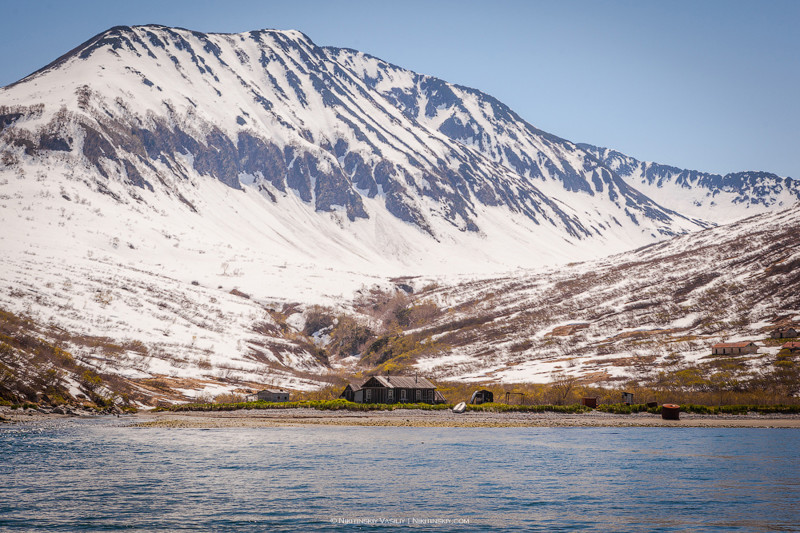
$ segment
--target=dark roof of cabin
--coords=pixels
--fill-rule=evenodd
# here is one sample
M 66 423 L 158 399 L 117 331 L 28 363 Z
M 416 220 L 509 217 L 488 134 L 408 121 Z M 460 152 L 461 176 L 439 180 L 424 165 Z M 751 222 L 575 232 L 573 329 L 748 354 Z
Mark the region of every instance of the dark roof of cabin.
M 349 381 L 345 388 L 350 387 L 354 392 L 361 389 L 361 387 L 363 383 L 363 381 Z
M 376 379 L 383 387 L 390 388 L 425 389 L 436 389 L 435 385 L 427 379 L 423 377 L 411 376 L 391 376 L 373 376 L 367 380 Z

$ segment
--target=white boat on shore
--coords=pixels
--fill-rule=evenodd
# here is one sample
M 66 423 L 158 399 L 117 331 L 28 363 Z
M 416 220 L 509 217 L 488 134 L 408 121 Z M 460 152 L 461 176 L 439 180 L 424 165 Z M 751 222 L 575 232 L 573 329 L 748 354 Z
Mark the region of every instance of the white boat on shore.
M 452 412 L 455 413 L 464 413 L 466 409 L 466 403 L 464 402 L 460 402 L 452 408 Z

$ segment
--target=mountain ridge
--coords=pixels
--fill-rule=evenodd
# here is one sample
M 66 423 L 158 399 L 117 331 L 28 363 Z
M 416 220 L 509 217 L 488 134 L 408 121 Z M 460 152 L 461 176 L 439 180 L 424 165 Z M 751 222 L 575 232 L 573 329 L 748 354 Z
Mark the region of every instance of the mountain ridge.
M 153 116 L 156 123 L 125 136 L 112 131 L 119 123 L 134 129 L 142 118 L 125 118 L 126 110 L 94 102 L 103 92 L 77 87 L 82 105 L 97 115 L 84 128 L 90 147 L 84 146 L 84 155 L 92 161 L 100 174 L 108 172 L 98 159 L 112 151 L 112 159 L 128 161 L 119 173 L 132 184 L 147 188 L 152 180 L 140 177 L 154 170 L 147 164 L 163 156 L 175 161 L 175 149 L 195 154 L 194 170 L 216 177 L 236 189 L 240 172 L 270 174 L 269 183 L 279 191 L 291 187 L 306 201 L 315 201 L 317 210 L 330 211 L 334 205 L 344 205 L 349 219 L 368 218 L 359 198 L 384 194 L 389 212 L 437 237 L 429 219 L 433 215 L 465 231 L 478 231 L 476 205 L 502 205 L 529 218 L 536 225 L 543 223 L 560 227 L 569 238 L 580 239 L 607 232 L 608 223 L 621 225 L 622 217 L 630 218 L 634 227 L 642 219 L 655 235 L 670 235 L 698 227 L 697 221 L 688 221 L 617 182 L 615 188 L 622 189 L 625 205 L 612 206 L 621 214 L 605 220 L 583 221 L 594 214 L 565 209 L 564 198 L 554 204 L 553 193 L 585 192 L 593 196 L 595 192 L 589 184 L 572 169 L 561 177 L 566 186 L 542 193 L 531 179 L 511 170 L 505 159 L 493 161 L 480 152 L 468 150 L 438 131 L 402 123 L 402 134 L 391 124 L 401 120 L 383 98 L 369 96 L 365 103 L 357 98 L 369 94 L 336 62 L 323 62 L 324 49 L 317 47 L 306 37 L 292 41 L 297 32 L 260 31 L 243 34 L 214 34 L 218 39 L 241 40 L 246 36 L 259 45 L 260 63 L 293 63 L 301 74 L 309 67 L 275 54 L 276 49 L 287 50 L 331 75 L 310 77 L 311 84 L 321 97 L 314 112 L 333 107 L 339 124 L 332 130 L 307 129 L 311 121 L 297 112 L 307 107 L 308 87 L 291 68 L 284 73 L 287 84 L 279 83 L 270 72 L 273 93 L 268 99 L 256 92 L 252 83 L 238 74 L 234 75 L 271 119 L 285 125 L 297 150 L 285 154 L 286 139 L 274 145 L 275 136 L 265 135 L 257 120 L 236 112 L 237 125 L 194 120 L 194 127 L 212 131 L 203 138 L 158 124 L 158 115 L 173 123 L 184 117 L 173 106 L 180 95 L 196 108 L 193 98 L 179 93 L 161 101 L 169 108 Z M 185 53 L 204 78 L 191 85 L 218 83 L 234 52 L 223 56 L 221 47 L 205 34 L 147 26 L 131 28 L 123 27 L 100 34 L 33 77 L 39 80 L 77 58 L 90 61 L 98 52 L 114 55 L 133 53 L 140 58 L 156 58 L 155 50 L 172 38 L 174 48 Z M 371 106 L 387 116 L 381 123 L 364 119 L 364 112 L 339 113 L 343 101 Z M 154 82 L 138 68 L 128 66 L 127 77 L 135 76 L 148 88 L 164 93 L 163 84 Z M 64 148 L 69 142 L 40 137 L 38 146 Z M 183 79 L 188 80 L 183 63 L 169 51 L 171 61 Z M 288 97 L 294 104 L 278 115 L 271 110 Z M 572 165 L 546 161 L 553 174 Z M 608 169 L 601 169 L 594 181 L 605 179 L 610 187 Z M 295 171 L 285 178 L 277 177 L 283 166 Z M 366 158 L 356 144 L 372 150 L 373 156 Z M 422 204 L 431 201 L 440 204 L 433 212 Z M 337 131 L 348 130 L 355 136 L 345 140 Z M 311 173 L 323 177 L 315 180 L 315 190 L 311 190 Z M 261 40 L 268 36 L 275 41 L 267 48 Z M 615 202 L 617 193 L 609 189 L 609 201 Z M 195 112 L 183 102 L 184 115 Z M 291 164 L 300 155 L 299 171 Z M 25 149 L 34 150 L 31 139 Z M 354 86 L 350 94 L 342 87 Z M 199 44 L 206 53 L 195 51 Z M 197 39 L 193 46 L 186 39 Z M 395 153 L 399 145 L 404 153 Z M 221 98 L 220 89 L 212 87 Z M 124 154 L 126 147 L 134 154 Z
M 670 165 L 642 161 L 615 150 L 579 142 L 580 146 L 614 169 L 624 179 L 634 187 L 649 187 L 650 194 L 657 194 L 657 189 L 664 189 L 669 194 L 660 196 L 662 202 L 674 209 L 691 214 L 703 213 L 715 222 L 727 222 L 756 213 L 787 207 L 800 200 L 800 182 L 790 177 L 781 177 L 773 173 L 760 171 L 745 171 L 720 174 L 680 168 Z M 717 215 L 713 214 L 717 201 L 727 208 L 739 206 L 749 210 L 744 214 L 738 213 L 733 216 Z M 692 206 L 680 201 L 679 195 L 675 192 L 678 188 L 699 190 L 703 193 L 692 199 Z

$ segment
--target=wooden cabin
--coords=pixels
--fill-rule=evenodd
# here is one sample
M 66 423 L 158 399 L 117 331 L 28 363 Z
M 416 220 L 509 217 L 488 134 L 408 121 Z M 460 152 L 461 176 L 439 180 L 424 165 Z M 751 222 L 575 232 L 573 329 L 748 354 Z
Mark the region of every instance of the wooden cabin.
M 734 355 L 755 354 L 759 351 L 757 345 L 750 341 L 742 341 L 744 342 L 726 343 L 717 343 L 712 346 L 712 355 Z
M 787 350 L 790 355 L 800 354 L 800 342 L 787 342 L 782 345 L 781 351 Z
M 282 389 L 264 389 L 246 396 L 246 400 L 249 402 L 259 401 L 278 402 L 288 402 L 291 394 L 287 391 Z
M 352 382 L 345 387 L 340 397 L 358 403 L 427 403 L 431 404 L 444 402 L 444 397 L 436 390 L 436 386 L 426 378 L 417 376 L 373 376 L 360 384 Z
M 791 327 L 787 328 L 782 328 L 776 329 L 771 332 L 771 338 L 773 339 L 794 338 L 798 338 L 798 333 L 796 329 Z

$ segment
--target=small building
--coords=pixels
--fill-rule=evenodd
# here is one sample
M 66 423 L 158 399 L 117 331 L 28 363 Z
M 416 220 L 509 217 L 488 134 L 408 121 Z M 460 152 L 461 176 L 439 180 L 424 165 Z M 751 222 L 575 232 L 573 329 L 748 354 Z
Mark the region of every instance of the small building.
M 417 376 L 373 376 L 360 384 L 352 382 L 347 384 L 340 397 L 358 403 L 427 403 L 431 404 L 444 402 L 444 397 L 436 390 L 436 386 L 426 378 Z
M 756 354 L 758 351 L 758 347 L 752 341 L 742 341 L 744 342 L 726 343 L 720 343 L 712 345 L 712 355 L 733 355 Z
M 351 402 L 355 402 L 356 392 L 361 390 L 361 381 L 350 381 L 342 392 L 339 397 Z M 361 400 L 357 403 L 363 403 Z
M 792 341 L 794 342 L 787 342 L 782 345 L 782 351 L 786 349 L 790 355 L 800 354 L 800 342 Z
M 581 400 L 581 405 L 584 406 L 591 408 L 596 409 L 598 404 L 598 398 L 596 397 L 583 397 Z
M 788 328 L 781 328 L 773 330 L 770 335 L 772 339 L 797 338 L 798 336 L 797 329 L 790 327 Z
M 474 391 L 472 395 L 469 403 L 472 404 L 492 403 L 494 401 L 492 392 L 488 390 L 483 389 Z
M 628 405 L 629 405 L 633 404 L 634 400 L 634 394 L 629 392 L 622 392 L 622 402 Z
M 276 402 L 285 402 L 289 401 L 290 394 L 288 391 L 281 389 L 264 389 L 246 396 L 246 400 L 249 402 L 259 401 Z

